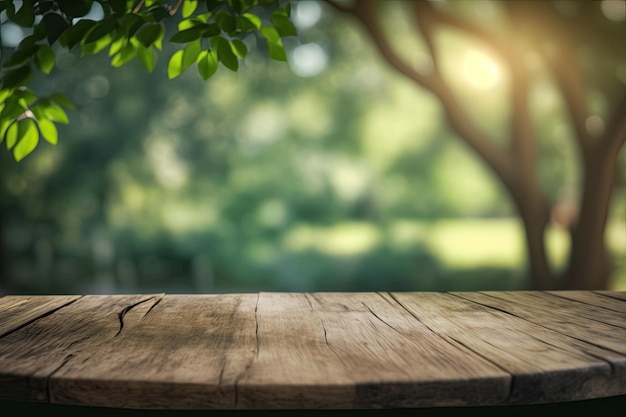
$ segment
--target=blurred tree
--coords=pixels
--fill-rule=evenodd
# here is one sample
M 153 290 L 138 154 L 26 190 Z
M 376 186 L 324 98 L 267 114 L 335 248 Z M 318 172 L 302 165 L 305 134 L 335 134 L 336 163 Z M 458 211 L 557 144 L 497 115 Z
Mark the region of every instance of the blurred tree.
M 358 20 L 384 58 L 394 69 L 437 96 L 445 109 L 451 128 L 493 171 L 510 194 L 524 225 L 533 288 L 606 289 L 611 275 L 611 266 L 604 235 L 612 195 L 616 183 L 619 152 L 626 140 L 626 88 L 624 80 L 626 25 L 624 21 L 626 2 L 622 0 L 588 1 L 511 1 L 493 2 L 504 16 L 503 25 L 487 25 L 464 14 L 464 7 L 474 7 L 480 2 L 415 1 L 402 4 L 430 54 L 428 65 L 415 66 L 410 51 L 396 49 L 393 39 L 398 31 L 396 26 L 386 25 L 383 12 L 388 3 L 373 0 L 345 1 L 329 0 L 330 6 Z M 437 37 L 442 29 L 457 31 L 465 37 L 474 39 L 505 65 L 509 82 L 508 142 L 503 142 L 483 131 L 453 87 L 454 82 L 445 76 L 440 59 L 442 52 L 437 46 Z M 538 133 L 533 124 L 530 96 L 536 77 L 535 60 L 546 66 L 561 94 L 567 110 L 581 170 L 579 197 L 571 206 L 561 205 L 556 195 L 548 195 L 538 176 Z M 569 227 L 571 243 L 568 265 L 560 276 L 551 270 L 546 252 L 545 235 L 551 218 Z M 490 61 L 479 57 L 465 67 L 471 82 L 489 83 L 497 70 Z M 599 93 L 606 102 L 606 110 L 600 114 L 590 109 L 589 96 Z M 406 31 L 400 36 L 411 36 Z
M 359 20 L 386 61 L 403 75 L 436 95 L 446 111 L 451 127 L 494 171 L 510 194 L 525 227 L 532 285 L 536 288 L 607 288 L 610 275 L 610 263 L 604 240 L 604 232 L 617 169 L 617 157 L 626 137 L 626 106 L 623 74 L 616 72 L 625 61 L 622 0 L 589 1 L 489 2 L 504 14 L 503 24 L 485 25 L 465 13 L 463 8 L 480 2 L 417 1 L 413 2 L 329 1 L 332 7 Z M 238 38 L 247 33 L 258 34 L 271 58 L 285 60 L 282 38 L 296 33 L 289 20 L 290 6 L 278 1 L 235 0 L 198 2 L 194 1 L 136 1 L 114 0 L 33 1 L 0 1 L 0 6 L 12 23 L 31 30 L 10 55 L 2 55 L 2 84 L 0 90 L 0 135 L 18 161 L 34 150 L 40 137 L 56 144 L 58 134 L 54 123 L 68 122 L 62 107 L 73 105 L 59 93 L 42 99 L 26 87 L 36 69 L 47 75 L 55 64 L 53 44 L 70 50 L 80 48 L 82 56 L 108 51 L 113 67 L 123 66 L 136 56 L 148 72 L 152 70 L 171 16 L 183 17 L 169 40 L 186 46 L 171 55 L 167 71 L 168 78 L 175 78 L 194 64 L 203 79 L 213 76 L 219 64 L 235 72 L 239 67 L 239 60 L 247 54 L 247 45 Z M 441 62 L 443 54 L 437 44 L 438 28 L 452 29 L 474 39 L 506 64 L 510 90 L 509 126 L 508 143 L 491 131 L 485 132 L 455 88 L 460 74 L 446 75 Z M 537 76 L 536 61 L 542 62 L 551 71 L 569 112 L 573 138 L 578 149 L 582 175 L 580 197 L 574 208 L 559 201 L 538 178 L 540 137 L 546 133 L 534 126 L 530 95 Z M 549 266 L 545 242 L 546 227 L 552 219 L 571 229 L 570 265 L 558 276 Z M 398 47 L 394 39 L 412 36 L 385 21 L 385 11 L 399 5 L 405 9 L 418 38 L 429 52 L 429 60 L 415 63 L 409 51 Z M 491 82 L 495 72 L 493 63 L 479 56 L 463 69 L 471 82 L 479 85 Z M 589 94 L 602 92 L 607 103 L 603 112 L 589 109 Z M 99 19 L 86 19 L 94 4 L 99 4 L 104 13 Z M 69 170 L 67 177 L 59 176 L 59 184 L 78 179 Z M 102 189 L 107 178 L 100 177 L 95 188 L 86 183 L 89 189 Z M 218 158 L 213 158 L 217 168 L 226 164 Z M 111 158 L 97 159 L 105 165 Z

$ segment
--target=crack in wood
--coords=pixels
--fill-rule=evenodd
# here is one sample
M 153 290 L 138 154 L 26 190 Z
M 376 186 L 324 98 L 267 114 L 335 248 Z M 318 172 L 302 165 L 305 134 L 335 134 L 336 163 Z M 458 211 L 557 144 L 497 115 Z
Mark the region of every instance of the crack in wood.
M 473 302 L 479 305 L 503 312 L 532 324 L 543 328 L 561 335 L 595 347 L 624 357 L 624 353 L 596 343 L 580 338 L 573 336 L 555 329 L 514 314 L 500 308 L 486 304 L 481 303 L 461 296 L 457 294 L 451 294 L 459 297 L 465 300 Z M 484 295 L 497 300 L 502 301 L 503 299 L 496 297 L 489 295 L 491 294 L 480 292 Z M 609 366 L 613 366 L 610 363 L 609 361 Z M 608 362 L 605 358 L 603 360 Z
M 226 359 L 225 358 L 222 362 L 221 368 L 218 379 L 218 385 L 222 386 L 224 372 L 225 370 L 226 363 Z
M 570 338 L 574 339 L 585 344 L 587 344 L 608 352 L 622 354 L 621 352 L 616 352 L 609 348 L 599 345 L 597 345 L 586 340 L 580 339 L 534 322 L 501 309 L 490 305 L 471 300 L 456 294 L 451 295 L 456 295 L 465 300 L 473 302 L 477 304 L 503 312 L 526 321 L 531 324 Z M 602 362 L 607 364 L 609 368 L 609 374 L 610 378 L 614 378 L 617 372 L 616 365 L 612 362 L 610 360 L 581 348 L 579 351 Z M 529 333 L 525 333 L 529 336 L 543 343 L 558 348 L 562 348 L 559 346 Z M 556 297 L 562 298 L 569 301 L 577 301 L 575 300 L 571 300 L 565 297 L 561 297 L 555 294 L 550 294 Z M 497 297 L 493 297 L 491 298 L 500 299 Z
M 117 337 L 122 331 L 124 327 L 124 319 L 127 313 L 137 306 L 141 304 L 145 303 L 151 300 L 157 299 L 153 306 L 145 313 L 141 320 L 154 308 L 154 306 L 160 302 L 164 295 L 162 294 L 157 296 L 153 296 L 135 303 L 124 308 L 118 313 L 118 317 L 120 326 L 118 331 L 114 337 Z
M 71 300 L 64 304 L 46 312 L 14 328 L 9 330 L 4 333 L 0 334 L 0 338 L 5 337 L 30 325 L 39 320 L 49 316 L 63 308 L 68 306 L 79 300 L 83 296 L 81 296 L 73 300 Z
M 626 302 L 626 300 L 623 298 L 619 297 L 607 292 L 603 291 L 591 291 L 594 293 L 605 297 L 624 302 Z
M 377 319 L 397 333 L 404 337 L 406 337 L 406 335 L 388 323 L 374 312 L 365 302 L 362 302 L 363 306 Z
M 451 336 L 443 335 L 433 329 L 426 324 L 415 314 L 409 309 L 399 300 L 395 297 L 393 293 L 388 293 L 389 296 L 402 308 L 415 319 L 431 332 L 456 349 L 462 351 L 457 345 L 463 346 L 466 350 L 471 352 L 502 371 L 506 373 L 509 377 L 509 391 L 507 400 L 510 401 L 513 390 L 513 386 L 514 374 L 509 370 L 498 363 L 475 350 L 461 341 Z
M 51 380 L 54 375 L 55 374 L 65 366 L 71 359 L 75 357 L 73 354 L 68 354 L 64 359 L 61 364 L 54 369 L 48 376 L 46 379 L 46 388 L 47 402 L 50 403 L 52 402 L 52 397 L 50 385 L 51 385 Z
M 258 358 L 259 354 L 259 350 L 260 346 L 259 341 L 259 331 L 258 310 L 258 305 L 260 297 L 260 293 L 257 297 L 257 299 L 254 312 L 255 320 L 255 333 L 256 347 L 255 358 Z
M 165 294 L 159 294 L 161 295 L 154 297 L 157 299 L 144 315 L 141 320 L 143 320 L 164 298 Z
M 608 312 L 618 313 L 622 315 L 624 314 L 623 312 L 611 309 L 607 307 L 597 305 L 586 301 L 573 298 L 569 298 L 561 295 L 549 292 L 543 292 L 550 296 L 555 297 L 561 300 L 565 300 L 569 302 L 575 302 L 587 306 L 592 307 L 596 309 L 605 310 Z M 619 328 L 626 328 L 626 326 L 621 326 L 617 324 L 609 323 L 602 320 L 591 317 L 585 315 L 584 318 L 598 322 L 607 325 Z
M 313 294 L 309 293 L 304 293 L 305 298 L 311 307 L 311 311 L 312 310 L 319 321 L 322 327 L 324 336 L 325 343 L 329 350 L 338 358 L 341 363 L 345 364 L 344 360 L 335 349 L 332 345 L 328 339 L 328 333 L 323 320 L 320 316 L 318 312 L 314 307 L 309 297 L 314 299 L 319 302 L 320 302 Z
M 242 372 L 235 378 L 234 387 L 234 409 L 238 409 L 238 403 L 239 399 L 238 392 L 238 386 L 241 379 L 248 373 L 254 362 L 258 358 L 260 349 L 259 330 L 258 311 L 258 307 L 261 293 L 258 293 L 255 305 L 254 315 L 255 319 L 255 338 L 256 342 L 255 349 L 255 354 L 248 363 Z

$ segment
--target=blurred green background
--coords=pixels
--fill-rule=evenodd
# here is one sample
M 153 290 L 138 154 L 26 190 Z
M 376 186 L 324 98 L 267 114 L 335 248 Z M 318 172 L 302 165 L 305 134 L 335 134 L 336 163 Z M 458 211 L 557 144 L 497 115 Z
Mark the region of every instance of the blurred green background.
M 64 91 L 78 106 L 60 132 L 59 146 L 44 144 L 21 163 L 15 163 L 9 151 L 0 152 L 1 293 L 107 293 L 158 292 L 183 293 L 249 291 L 491 290 L 528 288 L 523 232 L 507 194 L 483 164 L 450 132 L 438 99 L 388 69 L 356 25 L 315 2 L 295 2 L 293 17 L 301 36 L 285 40 L 289 64 L 270 61 L 259 48 L 247 58 L 237 74 L 223 68 L 207 83 L 192 68 L 175 80 L 167 81 L 166 63 L 173 50 L 165 50 L 151 75 L 135 61 L 120 69 L 111 68 L 107 55 L 81 58 L 59 51 L 56 70 L 36 87 L 42 92 Z M 577 184 L 578 170 L 560 97 L 546 77 L 532 93 L 534 116 L 545 140 L 541 145 L 541 179 L 551 194 L 562 196 L 564 209 Z M 504 130 L 506 77 L 477 78 L 462 67 L 478 53 L 468 39 L 444 33 L 444 62 L 483 128 L 496 133 Z M 626 160 L 623 154 L 606 237 L 614 258 L 613 289 L 626 290 Z M 555 221 L 548 234 L 551 261 L 557 268 L 564 263 L 567 246 L 566 231 Z M 468 13 L 483 13 L 489 2 L 469 1 Z M 602 97 L 591 97 L 590 106 L 602 107 Z M 410 45 L 416 52 L 416 65 L 420 65 L 420 46 Z M 256 39 L 246 38 L 249 49 L 255 49 Z M 398 33 L 407 30 L 398 18 Z M 626 67 L 620 69 L 626 85 Z

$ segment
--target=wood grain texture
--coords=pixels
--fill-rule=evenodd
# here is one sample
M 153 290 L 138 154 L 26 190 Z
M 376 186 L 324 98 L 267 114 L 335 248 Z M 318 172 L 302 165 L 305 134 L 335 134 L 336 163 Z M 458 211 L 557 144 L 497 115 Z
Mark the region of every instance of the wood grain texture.
M 374 408 L 485 404 L 498 404 L 506 401 L 510 376 L 487 361 L 461 346 L 450 344 L 423 326 L 393 301 L 374 293 L 355 293 L 347 294 L 319 293 L 315 294 L 261 294 L 258 307 L 259 339 L 259 355 L 239 384 L 239 407 L 244 408 Z
M 610 311 L 581 303 L 568 301 L 543 292 L 520 291 L 515 292 L 491 292 L 462 294 L 463 297 L 494 308 L 498 308 L 531 322 L 564 335 L 613 351 L 626 356 L 626 314 Z
M 592 291 L 595 293 L 620 300 L 622 300 L 626 301 L 626 291 Z
M 48 401 L 48 379 L 71 361 L 82 361 L 96 353 L 101 345 L 116 335 L 120 327 L 119 315 L 129 307 L 154 298 L 155 296 L 137 295 L 127 296 L 84 296 L 64 308 L 58 310 L 53 314 L 43 317 L 5 336 L 0 339 L 0 398 L 7 399 L 38 401 Z
M 255 307 L 258 296 L 254 294 L 240 295 L 201 295 L 190 297 L 182 295 L 167 295 L 155 306 L 145 303 L 126 313 L 123 330 L 99 347 L 97 354 L 82 360 L 69 361 L 65 366 L 53 375 L 50 381 L 50 401 L 54 403 L 149 409 L 231 409 L 235 407 L 237 380 L 246 370 L 256 353 L 256 334 Z
M 626 296 L 623 300 L 616 297 L 612 297 L 610 292 L 605 294 L 588 291 L 549 291 L 549 294 L 555 295 L 567 299 L 576 301 L 605 309 L 611 312 L 616 312 L 626 314 Z
M 507 308 L 497 310 L 472 301 L 478 298 L 476 293 L 439 294 L 435 293 L 401 293 L 393 295 L 395 299 L 423 323 L 443 337 L 462 344 L 512 375 L 509 403 L 525 404 L 593 398 L 621 394 L 626 387 L 625 356 L 547 329 L 511 314 Z
M 0 399 L 136 409 L 355 409 L 532 404 L 579 400 L 626 394 L 626 300 L 621 292 L 519 292 L 403 293 L 267 293 L 253 294 L 69 296 L 10 296 L 0 298 L 0 355 Z
M 39 318 L 47 315 L 77 300 L 81 296 L 5 296 L 0 299 L 0 338 L 15 330 Z

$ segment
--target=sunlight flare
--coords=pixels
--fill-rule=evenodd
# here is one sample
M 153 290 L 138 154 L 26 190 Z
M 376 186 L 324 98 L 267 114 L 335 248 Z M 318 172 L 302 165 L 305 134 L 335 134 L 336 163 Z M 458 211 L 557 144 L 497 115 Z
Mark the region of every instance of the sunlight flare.
M 488 89 L 494 86 L 499 81 L 501 74 L 498 66 L 490 57 L 483 53 L 477 52 L 473 52 L 464 59 L 464 75 L 467 81 L 474 87 L 478 89 Z

